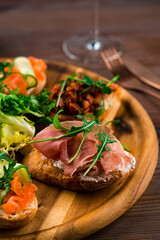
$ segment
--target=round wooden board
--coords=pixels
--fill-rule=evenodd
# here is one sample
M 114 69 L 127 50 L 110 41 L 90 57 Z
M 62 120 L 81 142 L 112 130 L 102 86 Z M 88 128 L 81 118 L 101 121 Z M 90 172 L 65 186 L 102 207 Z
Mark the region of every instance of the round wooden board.
M 115 134 L 121 142 L 128 146 L 136 159 L 136 168 L 134 172 L 126 182 L 122 184 L 92 192 L 82 193 L 73 192 L 47 185 L 35 180 L 33 181 L 38 187 L 37 195 L 39 204 L 39 209 L 33 221 L 25 226 L 21 228 L 13 230 L 0 230 L 0 239 L 14 239 L 19 240 L 40 239 L 47 240 L 56 239 L 60 240 L 65 239 L 81 239 L 97 231 L 106 226 L 118 218 L 132 206 L 142 194 L 148 185 L 153 175 L 156 165 L 158 157 L 158 143 L 156 133 L 153 125 L 148 115 L 138 101 L 131 96 L 128 92 L 121 88 L 118 98 L 114 99 L 112 107 L 103 122 L 116 118 L 121 119 L 121 123 L 119 127 L 115 129 Z M 55 62 L 47 62 L 48 64 L 47 76 L 48 80 L 47 87 L 51 88 L 56 81 L 66 79 L 66 76 L 70 75 L 76 72 L 82 72 L 94 78 L 103 78 L 94 73 L 78 67 Z

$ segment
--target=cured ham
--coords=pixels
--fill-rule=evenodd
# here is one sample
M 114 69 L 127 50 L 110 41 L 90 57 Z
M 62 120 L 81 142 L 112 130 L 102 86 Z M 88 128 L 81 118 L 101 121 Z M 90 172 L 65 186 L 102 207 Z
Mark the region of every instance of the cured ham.
M 96 134 L 99 130 L 95 125 L 92 129 L 92 132 L 88 133 L 78 154 L 74 160 L 70 163 L 68 163 L 70 159 L 74 156 L 81 142 L 83 137 L 83 133 L 78 134 L 77 136 L 71 137 L 64 137 L 57 140 L 42 142 L 33 143 L 32 146 L 40 152 L 47 158 L 56 161 L 62 161 L 64 170 L 64 175 L 72 177 L 74 175 L 83 173 L 90 165 L 93 161 L 96 154 L 98 150 L 97 145 L 101 145 L 100 140 Z M 107 134 L 111 136 L 116 142 L 108 144 L 107 143 L 107 147 L 111 150 L 106 150 L 101 154 L 103 155 L 92 168 L 87 175 L 90 176 L 95 176 L 104 175 L 114 171 L 122 171 L 127 172 L 133 164 L 134 159 L 132 155 L 127 153 L 123 148 L 119 141 L 112 135 L 112 131 L 106 126 L 101 126 L 101 129 Z M 33 140 L 47 139 L 63 135 L 66 132 L 58 129 L 51 125 L 39 132 Z M 79 121 L 68 121 L 60 123 L 63 127 L 69 129 L 73 126 L 78 127 L 83 125 L 83 122 Z

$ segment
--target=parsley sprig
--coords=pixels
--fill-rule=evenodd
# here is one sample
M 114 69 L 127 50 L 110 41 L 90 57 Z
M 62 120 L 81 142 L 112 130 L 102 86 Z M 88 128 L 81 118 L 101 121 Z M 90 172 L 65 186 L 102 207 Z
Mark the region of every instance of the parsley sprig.
M 31 95 L 29 96 L 25 94 L 19 94 L 17 90 L 9 90 L 9 94 L 7 96 L 4 92 L 2 87 L 0 93 L 0 111 L 1 111 L 6 114 L 8 114 L 14 116 L 18 116 L 27 114 L 31 114 L 37 117 L 42 117 L 44 116 L 51 111 L 51 109 L 55 107 L 55 101 L 53 101 L 49 100 L 49 97 L 50 93 L 48 89 L 44 89 L 40 94 L 35 95 Z

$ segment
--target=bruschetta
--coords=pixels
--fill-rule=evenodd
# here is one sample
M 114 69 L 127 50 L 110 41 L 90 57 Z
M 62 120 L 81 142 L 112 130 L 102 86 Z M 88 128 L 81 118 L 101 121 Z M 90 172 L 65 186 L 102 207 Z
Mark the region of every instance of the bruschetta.
M 23 226 L 33 219 L 37 211 L 38 207 L 37 199 L 35 193 L 37 188 L 31 181 L 30 175 L 27 168 L 23 165 L 11 160 L 5 152 L 0 152 L 0 228 L 15 228 Z
M 66 80 L 60 81 L 55 84 L 52 89 L 50 99 L 56 100 L 56 107 L 52 111 L 53 117 L 59 109 L 64 111 L 58 116 L 61 121 L 71 120 L 75 119 L 78 114 L 84 115 L 88 115 L 90 114 L 94 115 L 97 119 L 101 120 L 107 113 L 115 100 L 118 96 L 120 91 L 120 87 L 114 83 L 119 77 L 118 75 L 109 82 L 102 80 L 97 80 L 90 77 L 82 73 L 74 74 L 72 76 L 68 76 Z
M 1 79 L 2 85 L 4 85 L 8 88 L 13 90 L 14 89 L 18 89 L 19 93 L 27 94 L 29 94 L 27 95 L 40 93 L 43 89 L 46 83 L 46 76 L 45 71 L 47 67 L 44 61 L 43 60 L 32 57 L 27 57 L 19 56 L 21 57 L 17 57 L 13 60 L 9 59 L 5 62 L 4 63 L 0 63 L 1 65 Z M 6 91 L 7 93 L 7 88 Z
M 123 180 L 129 176 L 133 171 L 135 167 L 135 159 L 129 152 L 125 151 L 118 140 L 107 126 L 98 125 L 94 121 L 86 121 L 82 117 L 83 121 L 65 121 L 57 124 L 51 125 L 44 129 L 36 135 L 32 142 L 32 151 L 26 155 L 23 162 L 27 167 L 32 176 L 46 183 L 51 184 L 75 191 L 90 191 L 102 188 Z

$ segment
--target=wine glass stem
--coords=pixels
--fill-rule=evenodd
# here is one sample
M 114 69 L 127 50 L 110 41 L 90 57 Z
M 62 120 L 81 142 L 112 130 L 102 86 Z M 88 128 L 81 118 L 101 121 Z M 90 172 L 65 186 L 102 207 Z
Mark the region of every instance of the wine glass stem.
M 99 31 L 99 1 L 97 0 L 93 0 L 94 4 L 93 5 L 93 25 L 92 34 L 92 38 L 96 39 L 97 37 L 98 39 Z
M 99 40 L 99 0 L 92 0 L 93 2 L 93 6 L 92 21 L 92 25 L 89 36 L 90 36 L 86 44 L 86 48 L 89 50 L 93 51 L 97 51 L 101 49 L 101 44 Z

